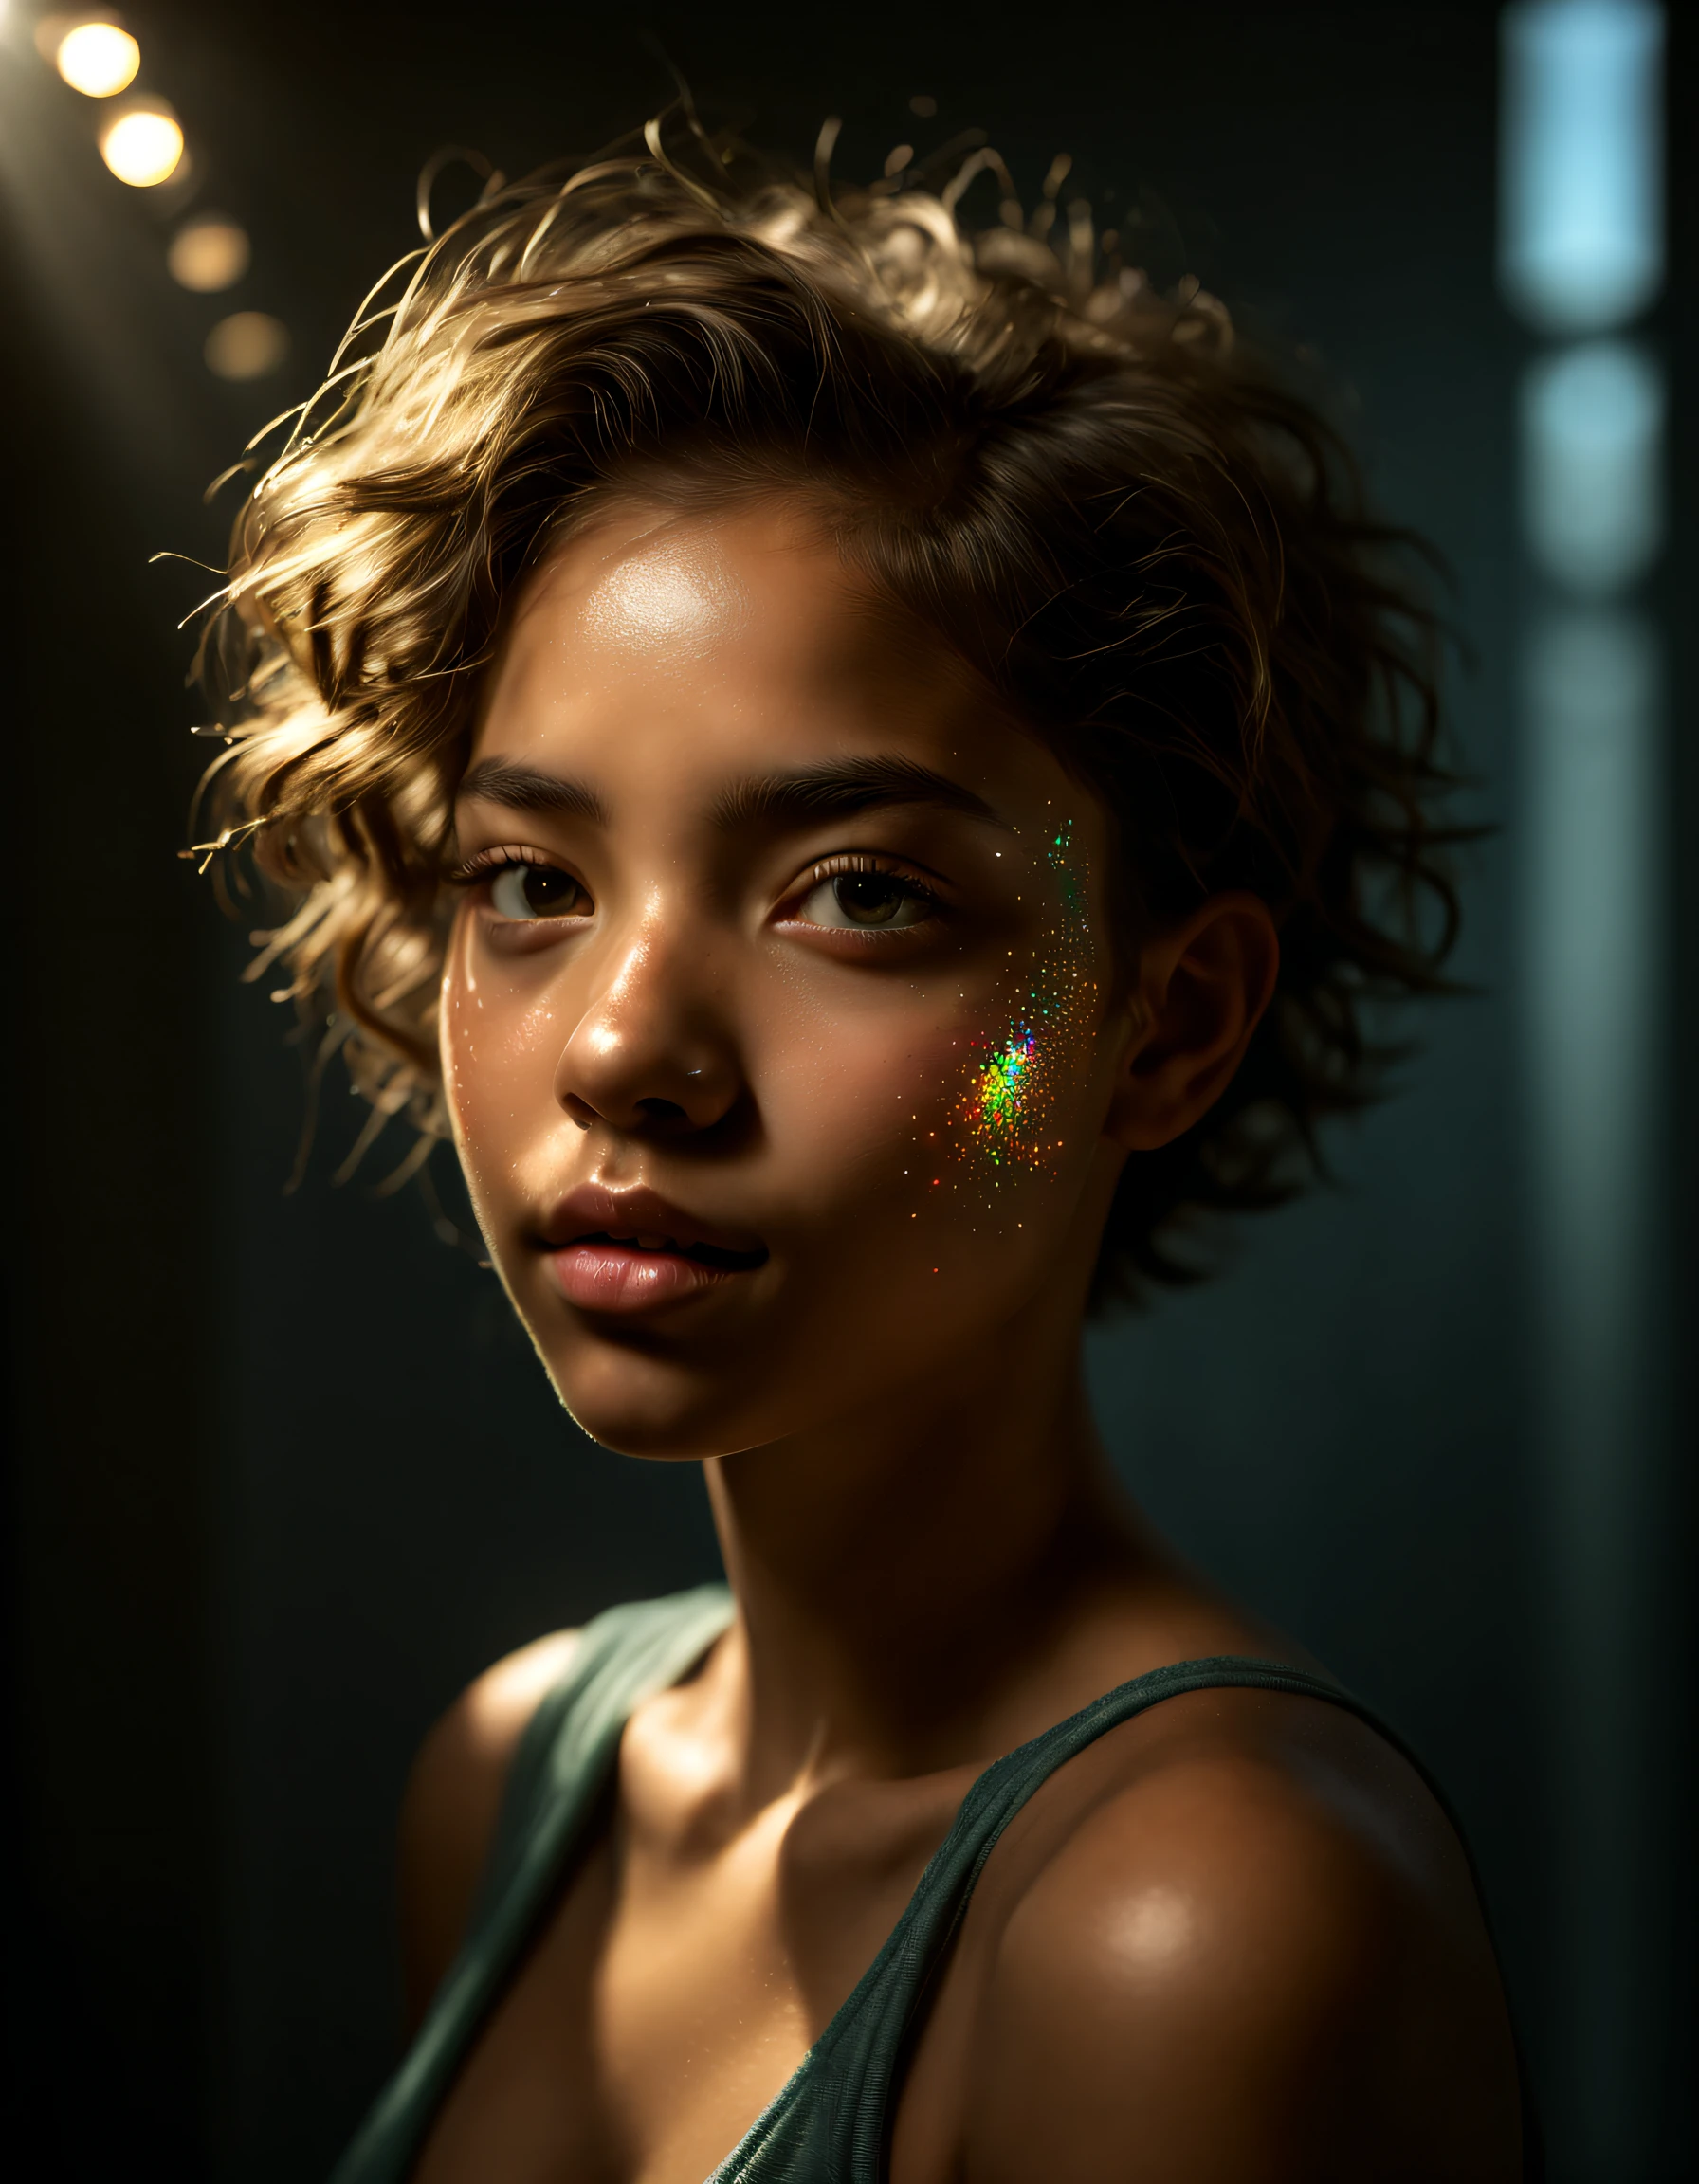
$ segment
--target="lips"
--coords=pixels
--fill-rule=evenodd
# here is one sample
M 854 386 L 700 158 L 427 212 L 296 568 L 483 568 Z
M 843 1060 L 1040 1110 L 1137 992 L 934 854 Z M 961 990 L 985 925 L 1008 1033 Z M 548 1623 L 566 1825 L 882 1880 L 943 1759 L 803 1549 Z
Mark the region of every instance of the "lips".
M 704 1225 L 648 1189 L 617 1191 L 588 1185 L 572 1192 L 553 1213 L 539 1240 L 554 1278 L 565 1300 L 584 1310 L 629 1315 L 655 1310 L 736 1281 L 764 1264 L 769 1254 L 758 1237 Z

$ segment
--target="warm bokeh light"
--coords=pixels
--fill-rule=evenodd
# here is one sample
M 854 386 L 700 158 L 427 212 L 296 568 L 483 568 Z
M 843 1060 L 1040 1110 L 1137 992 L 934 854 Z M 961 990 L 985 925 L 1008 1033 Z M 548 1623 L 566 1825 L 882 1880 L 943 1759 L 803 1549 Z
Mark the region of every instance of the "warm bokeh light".
M 218 322 L 208 337 L 204 352 L 207 364 L 216 375 L 230 381 L 248 381 L 267 375 L 283 363 L 289 347 L 287 330 L 278 318 L 259 311 L 237 312 Z
M 100 135 L 100 149 L 105 164 L 117 178 L 134 187 L 152 187 L 167 181 L 176 171 L 183 157 L 184 138 L 180 125 L 171 113 L 152 107 L 135 107 L 116 117 Z
M 139 66 L 139 47 L 134 36 L 109 22 L 86 22 L 72 27 L 58 44 L 55 59 L 59 74 L 69 86 L 92 98 L 106 98 L 120 92 L 134 81 Z
M 206 212 L 186 223 L 176 233 L 169 247 L 167 263 L 172 276 L 181 286 L 198 293 L 216 293 L 232 285 L 246 272 L 250 261 L 250 246 L 245 229 L 225 215 Z

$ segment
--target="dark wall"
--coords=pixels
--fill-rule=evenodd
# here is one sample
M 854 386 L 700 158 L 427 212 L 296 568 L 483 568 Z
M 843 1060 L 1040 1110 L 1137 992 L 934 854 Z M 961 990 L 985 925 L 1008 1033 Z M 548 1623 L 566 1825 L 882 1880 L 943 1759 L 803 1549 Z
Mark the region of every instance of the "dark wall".
M 217 1321 L 202 1245 L 218 1235 L 222 1180 L 204 1150 L 216 1044 L 204 906 L 175 850 L 193 767 L 176 692 L 183 667 L 170 592 L 150 582 L 144 560 L 203 446 L 191 427 L 198 347 L 155 314 L 166 282 L 148 231 L 65 138 L 58 86 L 9 27 L 0 58 L 0 427 L 4 448 L 3 609 L 9 1013 L 5 1089 L 8 1154 L 7 1811 L 15 1847 L 8 1936 L 9 2068 L 18 2079 L 14 2118 L 35 2120 L 45 2177 L 109 2174 L 131 2145 L 195 2159 L 205 1997 L 218 1942 L 207 1877 L 217 1850 L 212 1801 L 221 1772 L 205 1608 L 219 1549 L 207 1516 L 210 1438 L 204 1392 Z
M 25 1038 L 9 1079 L 23 1245 L 15 1260 L 21 1789 L 36 1908 L 23 2010 L 33 2087 L 68 2176 L 221 2174 L 257 2184 L 321 2174 L 393 2050 L 389 1839 L 406 1759 L 431 1716 L 492 1656 L 540 1630 L 715 1566 L 698 1478 L 599 1452 L 564 1421 L 492 1283 L 410 1193 L 374 1204 L 387 1145 L 348 1187 L 331 1184 L 358 1117 L 332 1080 L 306 1182 L 285 1196 L 302 1109 L 302 1062 L 176 849 L 195 759 L 173 621 L 197 595 L 192 575 L 142 566 L 162 544 L 214 558 L 223 519 L 195 496 L 269 410 L 307 392 L 343 321 L 382 264 L 412 245 L 412 177 L 441 143 L 478 145 L 510 173 L 627 127 L 666 96 L 637 27 L 582 8 L 309 5 L 287 9 L 179 4 L 130 9 L 155 83 L 184 114 L 200 164 L 197 191 L 250 227 L 256 266 L 228 301 L 175 293 L 158 268 L 164 216 L 93 168 L 82 108 L 27 57 L 5 85 L 28 152 L 7 159 L 5 292 L 21 306 L 6 406 L 15 458 L 13 638 Z M 1090 1364 L 1105 1427 L 1128 1477 L 1188 1552 L 1300 1635 L 1403 1728 L 1447 1783 L 1474 1842 L 1536 2062 L 1552 2061 L 1537 1454 L 1526 1443 L 1510 899 L 1517 806 L 1508 686 L 1515 592 L 1511 411 L 1519 348 L 1492 291 L 1496 22 L 1490 6 L 1193 5 L 1086 9 L 1043 26 L 1031 10 L 931 9 L 896 30 L 790 9 L 655 10 L 651 19 L 706 102 L 772 144 L 807 151 L 822 115 L 844 114 L 843 173 L 983 122 L 1030 191 L 1059 148 L 1109 221 L 1143 191 L 1168 254 L 1273 337 L 1313 347 L 1388 509 L 1434 537 L 1456 571 L 1455 616 L 1472 656 L 1453 693 L 1480 810 L 1507 828 L 1470 862 L 1464 972 L 1478 992 L 1431 1011 L 1398 1100 L 1336 1142 L 1340 1187 L 1250 1230 L 1225 1280 L 1093 1337 Z M 293 362 L 262 391 L 217 388 L 197 360 L 204 329 L 230 304 L 276 310 L 295 335 Z M 1660 2175 L 1683 2170 L 1672 2119 Z

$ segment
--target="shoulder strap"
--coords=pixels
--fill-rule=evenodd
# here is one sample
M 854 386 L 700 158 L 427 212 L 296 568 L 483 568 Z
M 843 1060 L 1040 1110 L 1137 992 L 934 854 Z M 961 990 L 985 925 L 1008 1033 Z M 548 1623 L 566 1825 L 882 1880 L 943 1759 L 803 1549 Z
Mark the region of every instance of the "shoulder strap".
M 467 1932 L 484 1931 L 535 1854 L 539 1831 L 551 1840 L 571 1836 L 585 1814 L 573 1808 L 594 1800 L 598 1758 L 604 1774 L 628 1718 L 641 1699 L 676 1681 L 724 1628 L 730 1617 L 730 1593 L 723 1585 L 710 1585 L 662 1599 L 627 1604 L 606 1611 L 585 1627 L 564 1674 L 538 1703 L 515 1750 Z
M 517 1745 L 469 1929 L 413 2043 L 333 2175 L 332 2184 L 401 2184 L 470 2044 L 491 2009 L 584 1834 L 609 1781 L 625 1722 L 641 1700 L 677 1681 L 730 1622 L 732 1599 L 724 1586 L 706 1586 L 688 1592 L 612 1610 L 587 1625 L 564 1676 L 540 1701 Z
M 890 1938 L 792 2080 L 709 2184 L 780 2184 L 794 2178 L 820 2184 L 883 2184 L 892 2091 L 910 2029 L 929 1978 L 960 1923 L 988 1857 L 1014 1815 L 1053 1772 L 1110 1729 L 1168 1698 L 1210 1688 L 1256 1688 L 1321 1699 L 1355 1713 L 1408 1757 L 1404 1744 L 1373 1712 L 1332 1681 L 1275 1663 L 1226 1655 L 1177 1664 L 1132 1680 L 996 1762 L 975 1782 Z

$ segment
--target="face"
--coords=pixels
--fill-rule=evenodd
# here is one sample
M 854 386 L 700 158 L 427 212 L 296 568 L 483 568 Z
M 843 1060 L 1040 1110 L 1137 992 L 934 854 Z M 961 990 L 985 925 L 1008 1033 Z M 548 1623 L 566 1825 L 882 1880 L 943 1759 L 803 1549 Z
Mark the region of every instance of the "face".
M 443 986 L 442 1059 L 458 1147 L 492 1259 L 570 1411 L 599 1441 L 635 1454 L 721 1455 L 809 1431 L 1006 1348 L 1037 1315 L 1078 1314 L 1121 1158 L 1105 1129 L 1127 1013 L 1114 1004 L 1103 906 L 1106 828 L 1097 805 L 940 642 L 876 595 L 795 510 L 767 505 L 710 519 L 628 510 L 565 547 L 521 597 L 491 684 L 456 817 L 459 902 Z

